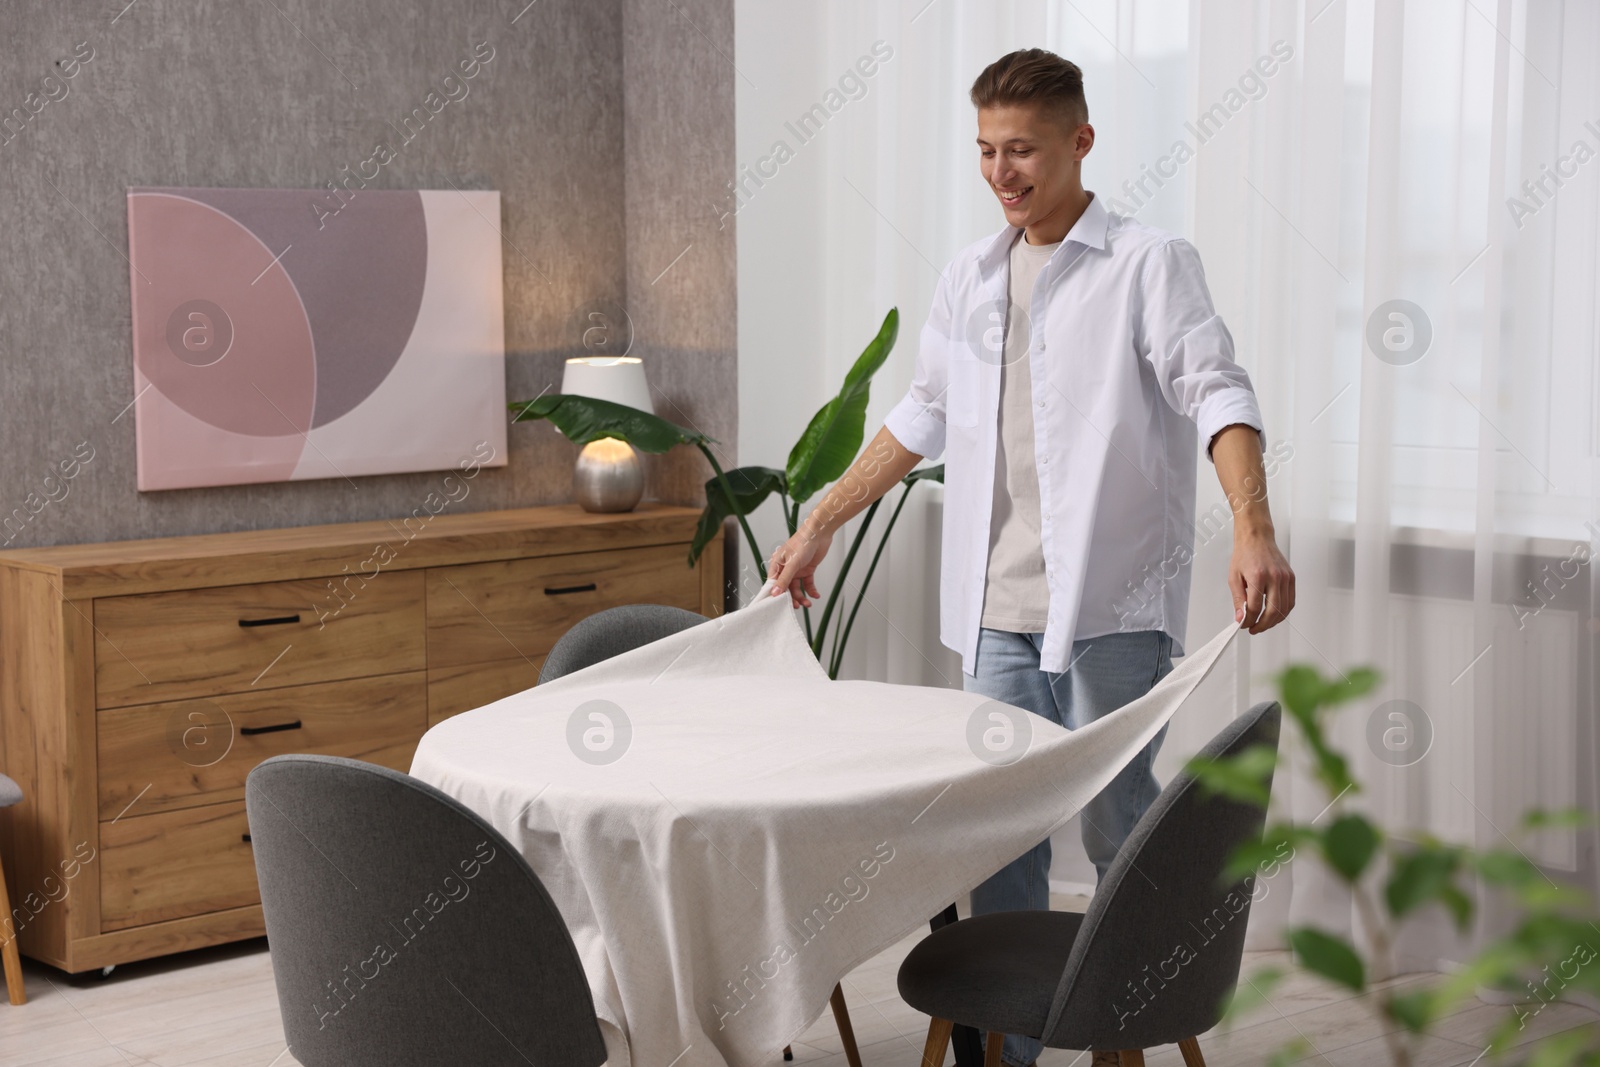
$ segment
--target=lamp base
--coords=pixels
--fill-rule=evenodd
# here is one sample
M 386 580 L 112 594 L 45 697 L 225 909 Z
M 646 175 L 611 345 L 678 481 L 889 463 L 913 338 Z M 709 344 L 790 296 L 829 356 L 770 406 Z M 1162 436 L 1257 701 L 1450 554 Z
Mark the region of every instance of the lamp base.
M 575 498 L 583 509 L 590 512 L 605 513 L 630 511 L 641 501 L 644 485 L 642 466 L 637 454 L 630 444 L 614 438 L 604 438 L 585 445 L 576 462 L 573 480 Z

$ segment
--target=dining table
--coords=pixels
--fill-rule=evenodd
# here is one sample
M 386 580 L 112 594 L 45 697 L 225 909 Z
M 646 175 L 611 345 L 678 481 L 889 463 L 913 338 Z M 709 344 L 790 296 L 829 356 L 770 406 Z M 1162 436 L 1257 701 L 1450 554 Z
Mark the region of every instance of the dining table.
M 434 725 L 421 740 L 410 771 L 485 818 L 528 862 L 563 915 L 583 965 L 612 1067 L 747 1067 L 779 1063 L 780 1052 L 821 1016 L 836 985 L 854 968 L 903 938 L 1073 817 L 1151 740 L 1217 662 L 1240 629 L 1233 623 L 1183 659 L 1149 694 L 1073 732 L 1022 709 L 958 689 L 829 678 L 810 647 L 790 599 L 764 590 L 750 605 Z

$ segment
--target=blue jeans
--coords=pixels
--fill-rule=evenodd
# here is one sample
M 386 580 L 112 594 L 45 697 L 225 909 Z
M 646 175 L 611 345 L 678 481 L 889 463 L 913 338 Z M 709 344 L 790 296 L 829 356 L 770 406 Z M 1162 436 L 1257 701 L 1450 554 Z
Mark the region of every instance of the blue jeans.
M 1172 638 L 1158 630 L 1117 633 L 1074 642 L 1066 673 L 1040 671 L 1041 633 L 1019 633 L 983 628 L 979 637 L 975 675 L 963 673 L 963 689 L 1028 710 L 1071 730 L 1088 724 L 1149 692 L 1172 668 Z M 1151 766 L 1166 733 L 1165 727 L 1080 813 L 1083 844 L 1101 880 L 1135 824 L 1160 792 Z M 1047 838 L 973 890 L 971 896 L 971 914 L 1049 908 L 1050 843 Z M 1007 1035 L 1003 1062 L 1020 1066 L 1031 1063 L 1043 1048 L 1036 1038 Z

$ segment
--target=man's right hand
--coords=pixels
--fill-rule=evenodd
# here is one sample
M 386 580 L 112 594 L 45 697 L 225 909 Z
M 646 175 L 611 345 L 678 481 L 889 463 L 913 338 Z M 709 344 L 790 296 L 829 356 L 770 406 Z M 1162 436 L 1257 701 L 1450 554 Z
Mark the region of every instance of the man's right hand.
M 813 576 L 832 543 L 833 533 L 902 480 L 923 457 L 909 451 L 884 426 L 845 473 L 829 490 L 792 536 L 774 552 L 767 566 L 768 580 L 776 583 L 772 595 L 790 594 L 795 608 L 811 606 L 811 598 L 821 596 Z
M 792 606 L 796 608 L 811 606 L 813 597 L 821 597 L 814 578 L 817 569 L 832 544 L 832 535 L 803 527 L 775 550 L 768 564 L 769 579 L 776 583 L 770 595 L 779 596 L 786 592 L 792 597 Z

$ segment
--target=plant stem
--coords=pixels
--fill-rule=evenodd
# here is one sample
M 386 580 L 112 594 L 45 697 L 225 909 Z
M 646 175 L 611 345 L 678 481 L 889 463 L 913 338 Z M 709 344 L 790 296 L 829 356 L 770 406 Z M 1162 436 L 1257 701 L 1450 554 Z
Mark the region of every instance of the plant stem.
M 1357 909 L 1371 937 L 1374 960 L 1386 980 L 1393 977 L 1394 966 L 1392 938 L 1369 888 L 1359 880 L 1351 884 L 1352 896 Z M 1411 1067 L 1413 1056 L 1401 1029 L 1390 1029 L 1396 1022 L 1389 1010 L 1393 997 L 1392 990 L 1375 991 L 1371 999 L 1372 1008 L 1384 1033 L 1385 1042 L 1389 1049 L 1393 1067 Z M 1342 814 L 1344 807 L 1339 802 L 1345 793 L 1341 792 L 1333 797 L 1329 807 L 1336 809 L 1335 814 Z
M 1373 947 L 1373 954 L 1386 980 L 1391 977 L 1394 969 L 1392 940 L 1368 888 L 1359 883 L 1351 886 L 1357 909 L 1369 929 Z M 1372 999 L 1372 1006 L 1380 1025 L 1384 1027 L 1386 1040 L 1394 1067 L 1411 1067 L 1412 1056 L 1404 1034 L 1400 1029 L 1389 1029 L 1396 1023 L 1389 1010 L 1393 997 L 1392 990 L 1376 991 Z
M 842 635 L 837 642 L 837 651 L 830 668 L 830 677 L 836 677 L 842 661 L 843 650 L 846 646 L 854 621 L 864 599 L 866 592 L 899 514 L 907 500 L 913 484 L 908 482 L 904 486 L 902 495 L 888 520 L 865 576 L 860 584 L 857 597 L 849 615 L 842 629 Z
M 845 579 L 867 531 L 881 503 L 881 497 L 870 506 L 853 540 L 828 597 L 813 648 L 814 654 L 821 660 L 821 645 L 839 594 L 844 585 Z
M 833 627 L 829 651 L 826 665 L 830 678 L 836 678 L 839 667 L 843 649 L 842 640 L 844 618 L 842 614 Z M 845 581 L 842 572 L 838 583 L 841 591 L 845 590 Z
M 730 509 L 738 520 L 744 532 L 759 573 L 764 583 L 768 577 L 760 549 L 751 529 L 743 513 L 739 510 L 738 503 L 724 472 L 707 446 L 701 441 L 697 440 L 695 444 L 702 452 L 712 467 L 726 497 Z

